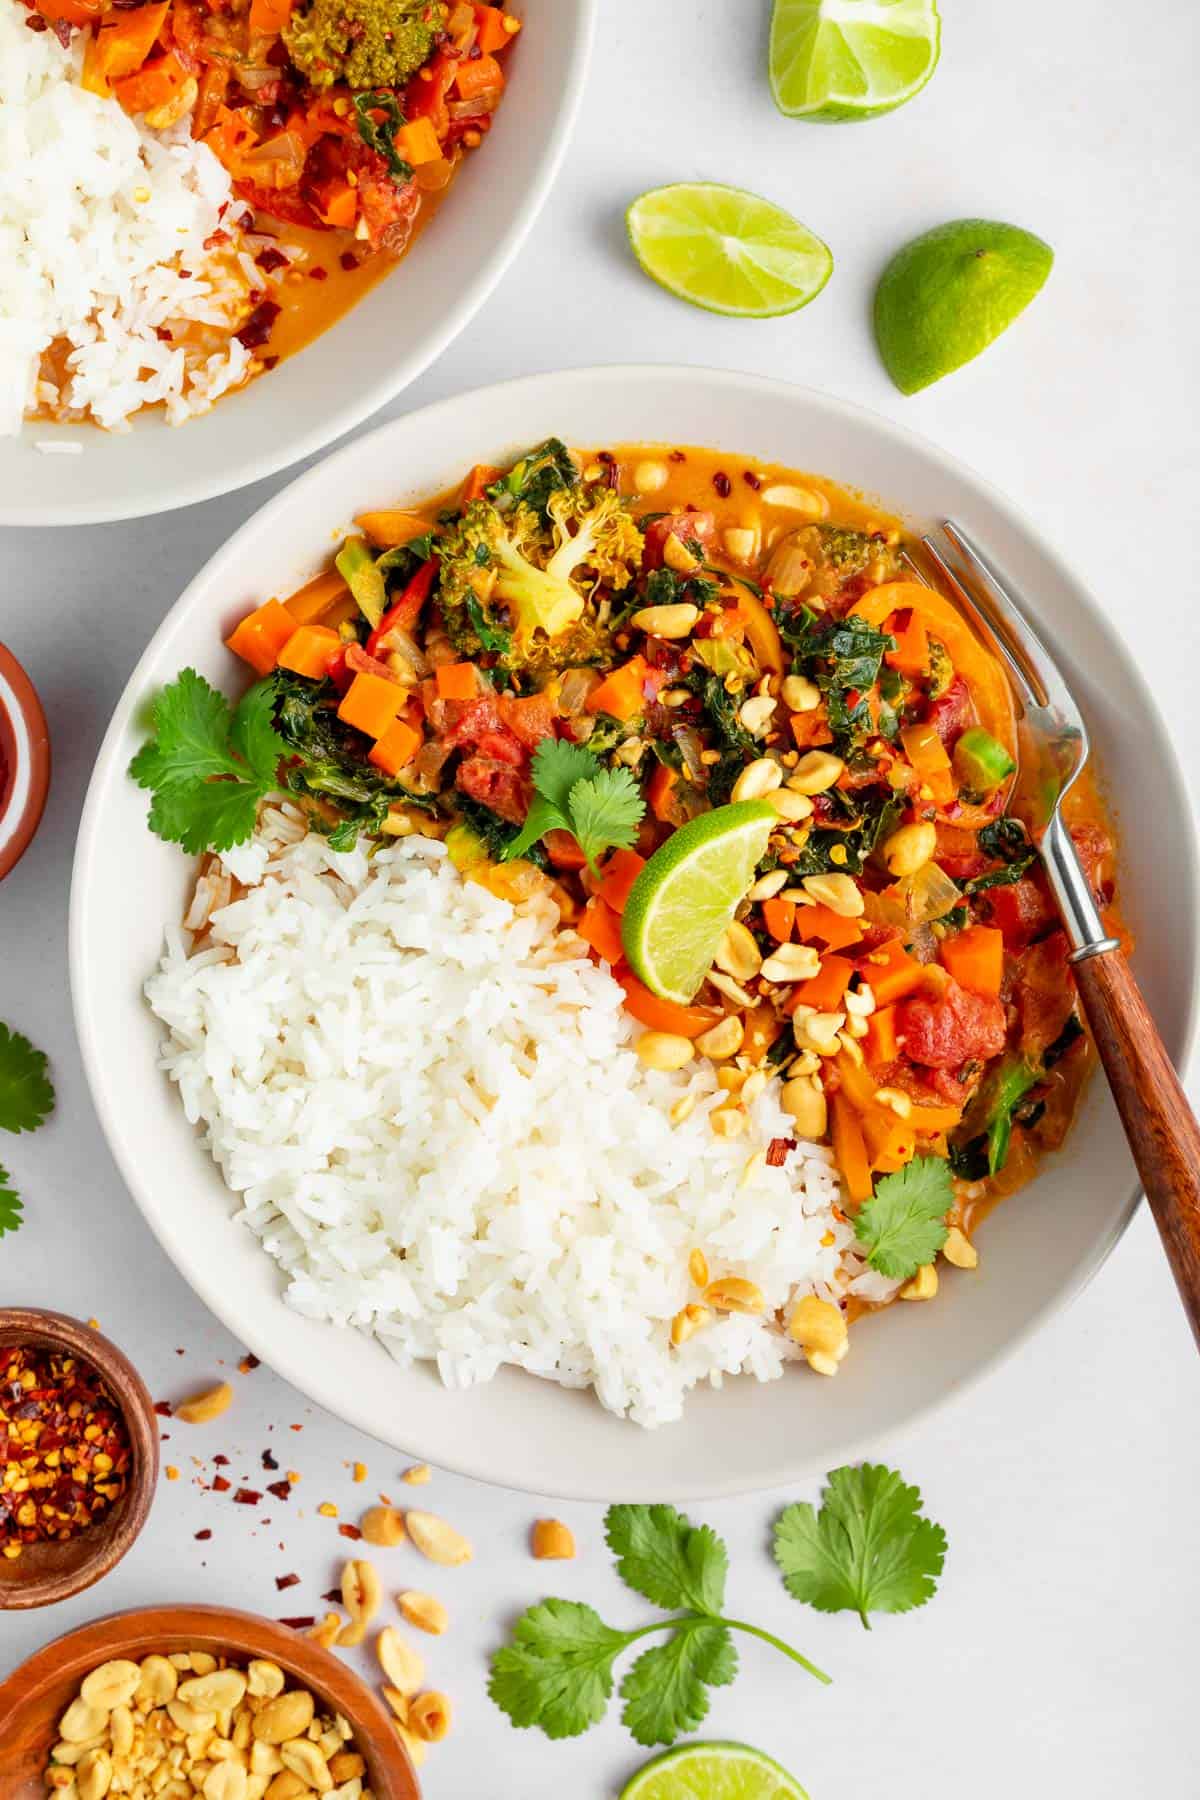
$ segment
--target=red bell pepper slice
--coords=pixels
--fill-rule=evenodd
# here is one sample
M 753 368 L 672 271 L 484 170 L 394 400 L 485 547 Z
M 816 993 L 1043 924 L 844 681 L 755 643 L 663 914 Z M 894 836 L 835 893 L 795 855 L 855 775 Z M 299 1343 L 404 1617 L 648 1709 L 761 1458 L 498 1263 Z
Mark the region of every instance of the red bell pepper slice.
M 410 633 L 418 621 L 423 606 L 428 596 L 439 567 L 439 559 L 434 555 L 421 565 L 404 589 L 396 603 L 385 612 L 367 640 L 366 650 L 368 655 L 377 656 L 388 633 L 395 627 Z

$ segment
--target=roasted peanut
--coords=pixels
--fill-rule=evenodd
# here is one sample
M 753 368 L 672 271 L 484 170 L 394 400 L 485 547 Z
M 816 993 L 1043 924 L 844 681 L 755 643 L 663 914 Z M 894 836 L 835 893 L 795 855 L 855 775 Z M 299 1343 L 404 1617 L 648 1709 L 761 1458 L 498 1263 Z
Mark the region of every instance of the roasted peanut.
M 341 1629 L 337 1641 L 340 1647 L 355 1647 L 363 1641 L 369 1624 L 378 1611 L 382 1596 L 379 1580 L 373 1565 L 367 1560 L 353 1560 L 345 1563 L 341 1581 L 341 1592 L 344 1606 L 350 1615 L 350 1622 Z
M 181 1683 L 178 1690 L 178 1699 L 201 1711 L 218 1713 L 235 1710 L 247 1692 L 247 1677 L 239 1670 L 227 1668 L 207 1674 L 195 1676 Z
M 717 1311 L 734 1312 L 756 1315 L 764 1312 L 766 1302 L 761 1290 L 754 1283 L 739 1277 L 725 1277 L 711 1283 L 705 1291 L 704 1298 L 707 1304 Z
M 438 1742 L 445 1738 L 449 1731 L 451 1722 L 451 1705 L 447 1695 L 436 1690 L 430 1690 L 419 1694 L 410 1702 L 408 1714 L 408 1728 L 419 1738 L 427 1742 Z
M 424 1665 L 421 1656 L 405 1642 L 395 1628 L 388 1626 L 380 1632 L 376 1641 L 376 1650 L 378 1661 L 391 1686 L 401 1693 L 407 1695 L 414 1693 L 420 1688 L 424 1675 Z
M 378 1505 L 367 1510 L 362 1516 L 359 1527 L 366 1542 L 376 1547 L 394 1547 L 403 1541 L 406 1535 L 402 1513 L 390 1506 Z
M 136 1663 L 122 1659 L 115 1659 L 102 1664 L 85 1678 L 80 1687 L 80 1696 L 87 1705 L 106 1712 L 129 1701 L 137 1690 L 141 1677 L 141 1671 Z
M 402 1616 L 412 1625 L 432 1635 L 440 1635 L 447 1629 L 448 1615 L 445 1606 L 435 1597 L 427 1593 L 408 1590 L 397 1595 L 397 1604 Z
M 215 1386 L 194 1395 L 177 1406 L 174 1412 L 175 1417 L 191 1424 L 206 1423 L 222 1415 L 229 1407 L 233 1398 L 233 1390 L 229 1383 L 221 1382 Z
M 538 1560 L 569 1560 L 575 1558 L 576 1550 L 574 1537 L 568 1527 L 560 1520 L 549 1518 L 535 1521 L 531 1534 L 532 1555 Z
M 285 1685 L 285 1677 L 281 1668 L 272 1661 L 257 1658 L 247 1665 L 247 1691 L 252 1697 L 263 1698 L 273 1698 L 282 1692 Z
M 410 1510 L 406 1516 L 407 1531 L 415 1547 L 430 1560 L 443 1566 L 456 1566 L 471 1560 L 474 1550 L 469 1540 L 459 1531 L 437 1516 L 426 1512 Z
M 313 1721 L 315 1706 L 312 1694 L 304 1689 L 291 1689 L 268 1701 L 254 1719 L 253 1734 L 256 1740 L 278 1746 L 306 1732 Z

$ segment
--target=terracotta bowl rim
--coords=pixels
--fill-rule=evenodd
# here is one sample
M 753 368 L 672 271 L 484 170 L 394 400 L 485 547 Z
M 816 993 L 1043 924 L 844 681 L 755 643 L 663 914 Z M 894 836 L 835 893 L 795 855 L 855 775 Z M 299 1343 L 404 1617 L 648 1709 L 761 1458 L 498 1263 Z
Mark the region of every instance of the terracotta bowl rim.
M 18 782 L 8 801 L 0 806 L 0 881 L 16 866 L 35 835 L 43 814 L 50 784 L 51 756 L 48 726 L 40 700 L 29 676 L 13 652 L 0 641 L 0 678 L 13 691 L 21 717 L 22 731 L 17 733 L 18 755 L 18 778 L 27 771 L 28 785 L 22 799 Z M 5 706 L 0 693 L 0 709 Z
M 38 1573 L 27 1583 L 0 1584 L 0 1611 L 38 1608 L 77 1595 L 111 1572 L 129 1551 L 147 1521 L 157 1487 L 160 1451 L 158 1421 L 151 1396 L 135 1366 L 120 1348 L 95 1327 L 66 1314 L 40 1308 L 0 1307 L 0 1347 L 18 1343 L 49 1344 L 66 1348 L 94 1367 L 105 1381 L 126 1425 L 133 1453 L 131 1472 L 123 1502 L 112 1523 L 104 1519 L 91 1529 L 95 1546 L 75 1568 L 55 1574 Z
M 391 1716 L 357 1672 L 314 1641 L 273 1620 L 242 1610 L 198 1602 L 123 1609 L 103 1616 L 52 1639 L 21 1662 L 0 1684 L 0 1745 L 15 1722 L 18 1709 L 29 1705 L 31 1693 L 41 1693 L 75 1664 L 81 1678 L 88 1669 L 133 1647 L 139 1639 L 183 1637 L 239 1663 L 257 1656 L 268 1657 L 313 1688 L 351 1724 L 368 1763 L 368 1776 L 377 1800 L 420 1800 L 420 1783 Z

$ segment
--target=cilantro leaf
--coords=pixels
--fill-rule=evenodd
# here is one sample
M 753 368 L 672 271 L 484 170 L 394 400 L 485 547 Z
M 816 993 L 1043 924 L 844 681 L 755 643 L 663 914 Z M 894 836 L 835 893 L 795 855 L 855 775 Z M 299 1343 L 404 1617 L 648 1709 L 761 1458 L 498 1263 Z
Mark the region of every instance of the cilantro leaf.
M 556 808 L 550 801 L 539 795 L 535 795 L 523 827 L 517 835 L 509 840 L 502 853 L 502 860 L 510 860 L 524 856 L 549 831 L 555 829 L 570 830 L 570 821 L 567 815 Z
M 593 780 L 579 781 L 571 788 L 569 806 L 572 829 L 593 873 L 597 872 L 597 860 L 605 850 L 631 847 L 636 839 L 638 826 L 645 811 L 645 805 L 636 782 L 627 767 L 602 770 Z
M 289 751 L 273 724 L 275 684 L 271 677 L 252 688 L 232 712 L 225 698 L 193 669 L 186 669 L 158 695 L 153 708 L 154 737 L 132 759 L 129 774 L 153 795 L 149 816 L 150 829 L 165 840 L 178 843 L 189 853 L 226 850 L 252 836 L 259 801 L 277 785 L 278 764 Z
M 578 783 L 592 780 L 601 773 L 602 766 L 597 758 L 584 748 L 565 741 L 546 738 L 538 744 L 533 757 L 532 774 L 537 792 L 565 818 L 569 816 L 571 792 Z
M 45 1054 L 33 1046 L 27 1038 L 0 1022 L 0 1128 L 13 1133 L 36 1130 L 55 1106 L 55 1093 L 47 1074 L 47 1060 Z
M 643 1653 L 627 1672 L 620 1689 L 624 1704 L 621 1717 L 636 1741 L 643 1746 L 669 1745 L 679 1736 L 697 1730 L 707 1715 L 709 1708 L 708 1686 L 728 1685 L 737 1677 L 737 1654 L 728 1627 L 715 1623 L 679 1629 L 670 1640 Z
M 23 1205 L 20 1198 L 14 1189 L 9 1186 L 10 1178 L 4 1168 L 0 1166 L 0 1236 L 16 1231 L 22 1222 Z
M 805 1502 L 787 1506 L 775 1525 L 774 1555 L 790 1594 L 824 1612 L 855 1610 L 868 1630 L 870 1612 L 903 1612 L 924 1604 L 933 1594 L 943 1567 L 947 1539 L 941 1527 L 920 1515 L 921 1494 L 897 1473 L 881 1465 L 865 1464 L 831 1471 L 819 1513 Z
M 953 1186 L 949 1164 L 938 1155 L 916 1158 L 895 1173 L 884 1176 L 876 1183 L 874 1197 L 861 1205 L 854 1221 L 857 1243 L 866 1250 L 869 1264 L 888 1278 L 908 1279 L 936 1256 L 948 1237 L 945 1215 L 953 1201 Z
M 527 1609 L 513 1628 L 513 1642 L 493 1655 L 489 1695 L 518 1728 L 536 1725 L 550 1738 L 577 1736 L 602 1717 L 613 1689 L 613 1662 L 631 1636 L 606 1626 L 595 1611 L 586 1604 L 551 1598 Z
M 618 1562 L 618 1572 L 628 1586 L 662 1608 L 686 1608 L 706 1614 L 718 1614 L 723 1604 L 728 1561 L 723 1541 L 707 1526 L 695 1527 L 673 1507 L 663 1505 L 613 1505 L 606 1514 L 606 1539 Z

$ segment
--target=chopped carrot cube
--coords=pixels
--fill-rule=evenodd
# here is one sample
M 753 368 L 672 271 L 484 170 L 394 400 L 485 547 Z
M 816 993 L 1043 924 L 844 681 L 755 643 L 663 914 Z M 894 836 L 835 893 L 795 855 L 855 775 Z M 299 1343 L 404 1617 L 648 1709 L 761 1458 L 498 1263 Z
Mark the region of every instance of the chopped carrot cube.
M 602 869 L 602 880 L 596 893 L 618 914 L 623 912 L 631 890 L 645 863 L 645 859 L 632 849 L 617 849 L 612 854 Z
M 396 718 L 379 739 L 368 754 L 368 760 L 389 775 L 394 776 L 411 761 L 422 743 L 422 734 L 402 718 Z
M 309 679 L 319 680 L 325 677 L 332 662 L 343 648 L 337 632 L 323 626 L 310 624 L 298 627 L 280 652 L 277 661 L 277 666 Z
M 289 597 L 284 604 L 298 626 L 316 622 L 335 601 L 348 591 L 346 581 L 335 568 L 324 571 Z
M 244 618 L 226 641 L 227 647 L 250 664 L 257 674 L 264 677 L 275 668 L 279 654 L 296 630 L 296 619 L 278 600 L 272 599 Z
M 999 997 L 1003 972 L 1004 946 L 1003 932 L 993 927 L 975 925 L 942 940 L 940 954 L 942 964 L 962 987 L 986 998 Z
M 800 1005 L 812 1006 L 823 1012 L 834 1012 L 840 1007 L 854 970 L 852 965 L 844 957 L 832 956 L 824 960 L 815 976 L 797 985 L 787 1004 L 789 1011 Z
M 807 942 L 818 938 L 832 952 L 858 943 L 862 935 L 861 919 L 840 916 L 822 903 L 812 907 L 799 907 L 795 933 L 801 941 Z
M 357 673 L 338 709 L 338 718 L 377 741 L 385 734 L 405 704 L 406 692 L 399 684 L 367 672 Z
M 779 943 L 786 943 L 791 939 L 797 908 L 795 901 L 782 899 L 776 896 L 762 902 L 763 919 L 767 930 L 774 940 Z
M 587 904 L 576 928 L 587 943 L 605 961 L 614 966 L 621 961 L 623 953 L 619 915 L 602 899 L 594 896 Z
M 438 160 L 443 152 L 433 122 L 428 117 L 419 117 L 409 121 L 398 130 L 395 139 L 396 148 L 400 156 L 414 167 Z
M 493 55 L 482 55 L 477 58 L 464 60 L 459 63 L 453 84 L 462 100 L 473 100 L 484 94 L 502 89 L 505 84 L 503 70 Z
M 481 53 L 490 55 L 505 48 L 511 42 L 519 23 L 515 18 L 511 20 L 501 8 L 484 4 L 473 4 L 477 34 L 476 41 Z
M 438 697 L 444 700 L 466 701 L 476 698 L 479 691 L 475 667 L 472 663 L 466 662 L 440 666 L 435 670 L 435 677 Z
M 898 1053 L 895 1006 L 886 1006 L 875 1011 L 868 1019 L 868 1031 L 865 1043 L 865 1052 L 868 1062 L 873 1065 L 881 1065 L 896 1060 Z
M 646 704 L 645 689 L 650 678 L 657 682 L 659 678 L 641 655 L 637 654 L 626 663 L 611 672 L 586 698 L 585 707 L 590 714 L 604 713 L 622 721 L 626 721 L 644 712 Z
M 833 734 L 822 706 L 809 712 L 790 714 L 790 724 L 795 744 L 799 748 L 807 748 L 822 745 L 833 741 Z

